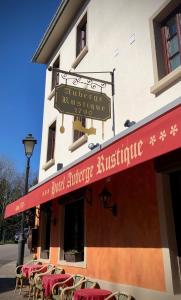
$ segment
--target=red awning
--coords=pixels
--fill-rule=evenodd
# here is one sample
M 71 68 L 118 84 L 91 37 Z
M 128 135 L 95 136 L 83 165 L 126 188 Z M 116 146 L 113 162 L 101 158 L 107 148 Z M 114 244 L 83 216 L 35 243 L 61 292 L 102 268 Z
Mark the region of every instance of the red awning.
M 149 117 L 145 120 L 139 123 L 134 127 L 127 131 L 123 132 L 122 136 L 118 136 L 109 144 L 103 145 L 103 148 L 91 156 L 83 160 L 71 167 L 63 171 L 46 182 L 38 186 L 26 195 L 7 206 L 5 212 L 5 218 L 9 217 L 38 205 L 66 194 L 82 187 L 126 169 L 181 147 L 181 102 L 179 98 L 175 106 L 166 111 L 162 110 L 162 114 L 160 112 Z

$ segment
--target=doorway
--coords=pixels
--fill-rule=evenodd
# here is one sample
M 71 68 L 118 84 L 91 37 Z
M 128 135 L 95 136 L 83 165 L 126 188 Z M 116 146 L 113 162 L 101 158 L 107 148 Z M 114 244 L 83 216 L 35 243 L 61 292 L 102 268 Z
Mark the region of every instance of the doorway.
M 173 215 L 175 234 L 176 239 L 177 253 L 179 265 L 180 275 L 180 280 L 181 278 L 181 170 L 177 170 L 179 171 L 176 171 L 169 173 L 169 177 L 170 185 L 172 207 L 173 211 Z

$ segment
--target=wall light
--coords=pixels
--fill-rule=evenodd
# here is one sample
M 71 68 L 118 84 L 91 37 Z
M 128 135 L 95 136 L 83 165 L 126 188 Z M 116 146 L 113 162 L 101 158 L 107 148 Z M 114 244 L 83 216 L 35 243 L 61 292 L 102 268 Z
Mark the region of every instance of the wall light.
M 135 124 L 137 123 L 134 121 L 130 121 L 129 119 L 125 121 L 124 126 L 126 127 L 130 127 L 134 125 Z
M 95 143 L 90 143 L 88 146 L 89 149 L 92 150 L 99 146 L 100 144 L 99 143 L 93 144 Z
M 63 167 L 63 163 L 57 163 L 57 171 L 61 170 Z
M 100 194 L 99 195 L 99 196 L 104 208 L 107 208 L 112 210 L 112 213 L 115 217 L 117 214 L 117 207 L 115 203 L 112 203 L 112 195 L 108 190 L 106 187 L 104 187 Z

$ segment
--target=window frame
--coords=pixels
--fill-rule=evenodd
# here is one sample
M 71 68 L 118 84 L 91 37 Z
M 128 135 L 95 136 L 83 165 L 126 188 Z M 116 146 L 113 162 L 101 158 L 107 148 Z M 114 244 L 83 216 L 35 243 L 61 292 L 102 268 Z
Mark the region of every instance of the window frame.
M 82 60 L 86 55 L 88 52 L 88 15 L 87 11 L 86 11 L 83 16 L 78 23 L 76 28 L 75 37 L 75 59 L 71 66 L 71 68 L 76 69 L 76 68 Z M 85 27 L 86 25 L 85 40 L 84 44 L 80 48 L 77 44 L 80 43 L 81 36 L 80 38 L 81 32 L 81 28 Z
M 169 54 L 169 43 L 170 41 L 173 37 L 177 37 L 178 39 L 178 49 L 177 53 L 179 55 L 180 59 L 180 63 L 179 67 L 181 64 L 181 5 L 169 15 L 167 17 L 162 23 L 161 26 L 161 32 L 163 47 L 164 61 L 165 69 L 165 73 L 168 74 L 178 67 L 178 65 L 176 68 L 172 69 L 170 60 L 177 55 L 175 54 L 171 56 Z M 168 33 L 168 25 L 167 27 L 168 22 L 172 19 L 174 19 L 177 30 L 171 37 L 167 37 Z
M 174 11 L 180 7 L 180 0 L 172 0 L 174 1 L 166 0 L 159 8 L 149 19 L 150 31 L 151 46 L 152 54 L 153 66 L 154 84 L 150 88 L 150 92 L 156 96 L 163 92 L 178 82 L 181 78 L 181 65 L 176 68 L 176 69 L 172 71 L 167 74 L 165 70 L 165 62 L 163 52 L 163 44 L 159 42 L 162 40 L 161 29 L 161 25 Z
M 59 217 L 60 215 L 59 221 L 59 225 L 58 223 L 59 229 L 59 248 L 58 263 L 62 264 L 60 265 L 74 266 L 84 268 L 86 268 L 86 202 L 85 198 L 83 194 L 78 196 L 77 194 L 73 194 L 72 196 L 66 197 L 65 198 L 61 200 L 61 204 L 59 207 Z M 65 205 L 68 204 L 79 201 L 80 200 L 84 201 L 83 202 L 83 208 L 84 228 L 84 239 L 83 254 L 84 252 L 83 260 L 78 262 L 70 262 L 65 260 L 64 257 L 65 252 L 64 249 L 64 241 L 65 221 Z
M 58 84 L 59 86 L 59 72 L 57 72 L 54 70 L 52 70 L 52 74 L 51 87 L 51 92 Z M 60 66 L 60 54 L 55 60 L 52 66 L 54 68 L 58 68 L 59 70 Z
M 76 56 L 77 58 L 82 51 L 87 45 L 87 13 L 85 13 L 85 14 L 77 26 L 76 33 Z
M 64 205 L 64 252 L 68 251 L 72 249 L 76 250 L 77 251 L 81 251 L 81 244 L 79 240 L 80 238 L 82 241 L 84 246 L 85 243 L 84 238 L 84 204 L 84 198 L 82 197 L 74 201 L 70 201 Z M 81 210 L 82 223 L 81 221 L 78 226 L 76 220 L 78 221 L 81 219 L 79 214 Z M 81 228 L 82 232 L 81 233 L 79 229 L 79 233 L 74 229 L 77 227 Z M 69 233 L 69 235 L 67 238 L 67 233 Z M 72 237 L 72 239 L 69 238 Z M 72 216 L 71 218 L 69 217 Z M 81 227 L 80 224 L 80 223 L 81 223 Z

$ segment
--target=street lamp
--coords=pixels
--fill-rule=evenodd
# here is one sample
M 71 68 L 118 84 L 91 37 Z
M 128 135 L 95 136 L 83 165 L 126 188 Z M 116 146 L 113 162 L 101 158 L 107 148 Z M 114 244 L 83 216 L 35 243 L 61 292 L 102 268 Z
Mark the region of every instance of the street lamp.
M 26 168 L 25 183 L 25 196 L 28 192 L 28 184 L 30 165 L 30 159 L 33 153 L 34 147 L 37 142 L 37 140 L 31 135 L 33 134 L 28 134 L 26 138 L 22 140 L 22 142 L 24 145 L 25 150 L 25 154 L 27 158 Z M 24 247 L 25 243 L 24 232 L 24 220 L 25 216 L 23 211 L 22 213 L 21 220 L 21 225 L 20 236 L 18 242 L 18 251 L 17 266 L 22 265 L 24 260 Z

